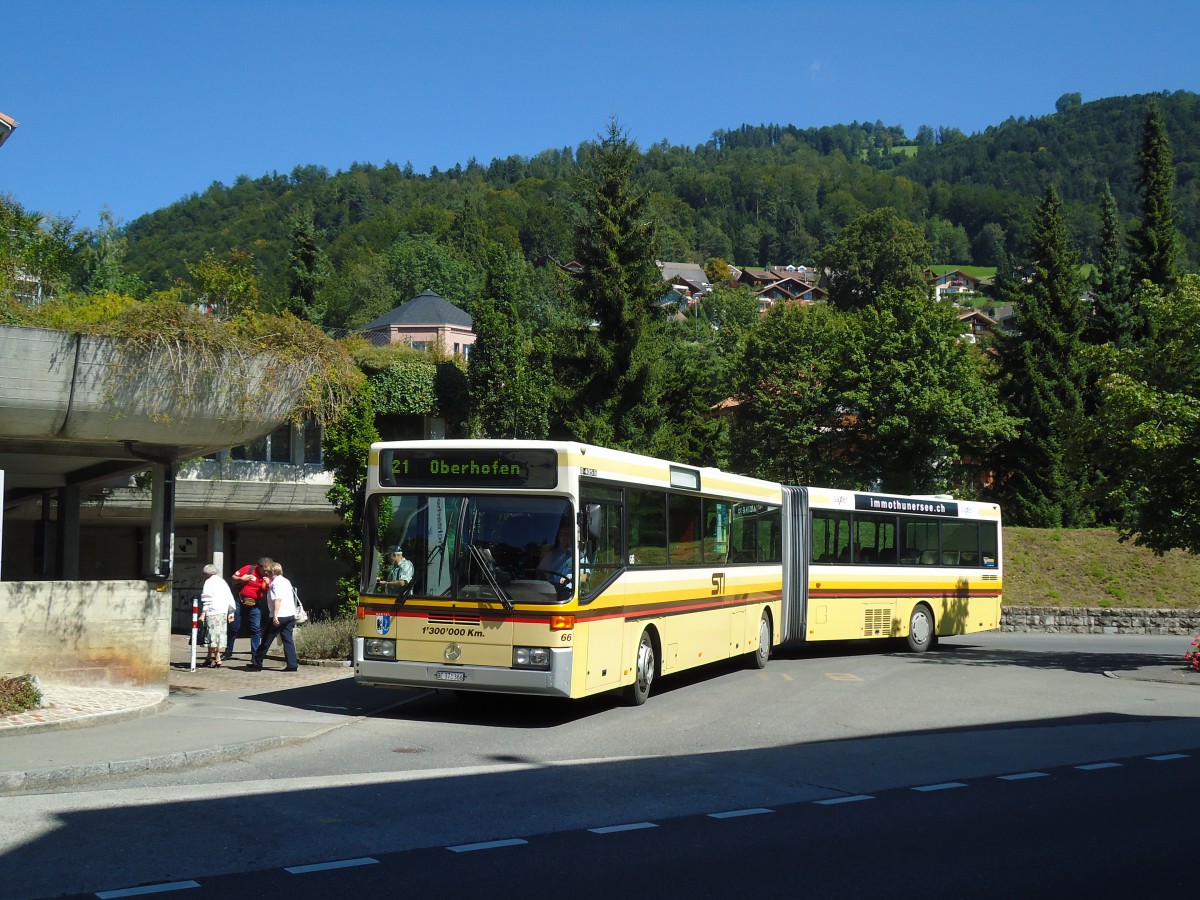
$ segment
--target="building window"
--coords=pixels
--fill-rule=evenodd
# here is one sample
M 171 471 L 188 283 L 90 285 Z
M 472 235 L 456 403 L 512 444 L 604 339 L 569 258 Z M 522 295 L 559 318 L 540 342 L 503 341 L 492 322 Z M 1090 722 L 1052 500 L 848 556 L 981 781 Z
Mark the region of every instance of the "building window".
M 304 464 L 319 465 L 323 463 L 323 428 L 316 422 L 310 419 L 306 419 L 302 427 L 304 450 Z

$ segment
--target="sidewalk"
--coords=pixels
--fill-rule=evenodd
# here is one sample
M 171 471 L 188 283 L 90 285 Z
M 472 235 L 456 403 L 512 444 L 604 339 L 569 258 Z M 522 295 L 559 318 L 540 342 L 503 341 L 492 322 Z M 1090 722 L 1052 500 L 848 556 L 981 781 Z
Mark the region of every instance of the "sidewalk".
M 381 705 L 378 693 L 367 694 L 354 683 L 350 666 L 343 664 L 302 664 L 298 672 L 285 672 L 281 648 L 276 647 L 262 671 L 250 669 L 248 637 L 237 640 L 234 657 L 217 669 L 203 668 L 203 646 L 197 656 L 197 671 L 191 672 L 191 649 L 188 635 L 172 635 L 168 695 L 147 691 L 42 685 L 48 707 L 0 718 L 0 793 L 56 787 L 124 774 L 169 769 L 240 757 L 261 750 L 313 737 Z M 384 698 L 388 705 L 400 697 Z

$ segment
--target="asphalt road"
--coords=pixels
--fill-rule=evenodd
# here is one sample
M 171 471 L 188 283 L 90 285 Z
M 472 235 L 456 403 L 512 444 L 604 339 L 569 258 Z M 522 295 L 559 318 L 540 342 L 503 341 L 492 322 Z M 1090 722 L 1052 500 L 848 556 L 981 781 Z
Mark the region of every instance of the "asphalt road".
M 557 893 L 586 900 L 627 896 L 674 898 L 727 898 L 761 894 L 835 900 L 854 898 L 988 898 L 1084 896 L 1095 900 L 1161 897 L 1187 893 L 1192 881 L 1194 792 L 1200 785 L 1200 755 L 1165 754 L 900 788 L 824 801 L 734 810 L 402 852 L 183 881 L 189 897 L 240 900 L 279 896 L 295 900 L 324 900 L 329 897 L 450 897 L 525 900 L 532 894 Z
M 1189 639 L 988 634 L 948 641 L 925 657 L 856 646 L 785 652 L 760 673 L 726 665 L 663 682 L 644 708 L 628 708 L 607 697 L 571 704 L 519 698 L 464 699 L 417 693 L 386 715 L 357 721 L 307 743 L 183 773 L 132 777 L 93 788 L 8 798 L 0 811 L 0 885 L 12 900 L 179 882 L 224 886 L 222 896 L 310 895 L 310 885 L 387 885 L 386 862 L 398 855 L 413 884 L 443 885 L 440 894 L 516 896 L 518 885 L 594 897 L 629 888 L 627 860 L 664 896 L 729 896 L 735 880 L 742 891 L 794 887 L 800 873 L 835 871 L 815 896 L 849 896 L 918 885 L 952 864 L 940 897 L 1032 893 L 1025 870 L 1035 865 L 1047 885 L 1116 863 L 1104 848 L 1117 839 L 1139 848 L 1147 828 L 1187 835 L 1184 824 L 1200 758 L 1200 692 L 1195 687 L 1106 677 L 1154 660 L 1181 656 Z M 379 862 L 294 876 L 283 869 L 370 858 Z M 968 893 L 976 871 L 987 876 L 995 893 Z M 1001 776 L 1033 772 L 1045 777 L 1005 780 Z M 1090 847 L 1091 864 L 1071 857 Z M 914 788 L 951 784 L 965 785 L 925 792 Z M 1096 888 L 1127 883 L 1112 876 Z

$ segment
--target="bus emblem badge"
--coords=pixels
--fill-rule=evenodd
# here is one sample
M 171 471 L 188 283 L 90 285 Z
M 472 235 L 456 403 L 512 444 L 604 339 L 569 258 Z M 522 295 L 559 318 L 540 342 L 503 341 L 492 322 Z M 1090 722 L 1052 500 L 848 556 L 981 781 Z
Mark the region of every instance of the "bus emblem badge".
M 444 658 L 449 662 L 456 662 L 462 657 L 462 647 L 457 643 L 449 643 L 444 650 Z
M 386 635 L 390 632 L 391 616 L 389 615 L 376 615 L 376 625 L 377 633 L 381 635 Z

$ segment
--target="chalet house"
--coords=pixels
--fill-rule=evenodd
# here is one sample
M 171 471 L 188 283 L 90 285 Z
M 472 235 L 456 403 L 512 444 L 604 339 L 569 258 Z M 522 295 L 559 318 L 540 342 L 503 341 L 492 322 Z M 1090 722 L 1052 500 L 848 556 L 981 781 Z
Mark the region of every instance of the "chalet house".
M 997 321 L 980 310 L 969 310 L 958 314 L 958 320 L 967 324 L 969 331 L 963 335 L 964 339 L 971 343 L 978 343 L 979 339 L 989 338 L 994 334 L 997 326 Z
M 712 290 L 712 286 L 709 282 L 708 277 L 700 265 L 693 263 L 670 262 L 656 261 L 657 265 L 664 281 L 675 291 L 692 303 L 696 302 Z
M 808 285 L 816 286 L 820 281 L 821 273 L 817 268 L 803 265 L 789 265 L 783 266 L 772 266 L 769 270 L 781 279 L 789 279 L 802 282 Z
M 758 292 L 756 296 L 759 302 L 760 312 L 764 312 L 777 302 L 810 304 L 826 299 L 827 293 L 824 289 L 795 278 L 790 277 L 782 279 Z
M 933 288 L 935 300 L 945 300 L 953 302 L 963 295 L 979 295 L 990 284 L 982 279 L 959 270 L 953 270 L 939 275 L 927 269 L 926 276 Z
M 378 346 L 397 343 L 406 343 L 418 350 L 442 348 L 444 352 L 467 358 L 476 339 L 471 316 L 432 291 L 426 290 L 415 297 L 363 326 L 359 331 L 369 340 Z
M 779 280 L 779 276 L 768 269 L 747 267 L 742 269 L 738 280 L 740 284 L 758 288 L 770 285 Z
M 765 312 L 777 303 L 795 302 L 795 297 L 784 288 L 776 285 L 770 285 L 757 292 L 755 296 L 758 301 L 760 312 Z

